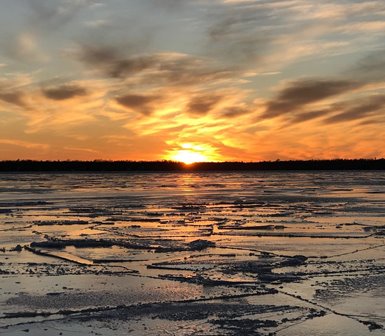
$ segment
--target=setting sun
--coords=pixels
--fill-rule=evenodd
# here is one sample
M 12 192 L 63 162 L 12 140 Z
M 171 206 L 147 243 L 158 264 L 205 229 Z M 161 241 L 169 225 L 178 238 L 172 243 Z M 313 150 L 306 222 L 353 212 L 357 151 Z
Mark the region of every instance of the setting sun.
M 195 162 L 200 162 L 207 161 L 207 158 L 202 154 L 188 149 L 184 149 L 176 152 L 176 154 L 171 158 L 174 160 L 182 162 L 186 164 L 191 164 Z
M 182 162 L 186 164 L 191 164 L 197 162 L 217 161 L 222 158 L 216 153 L 216 149 L 210 145 L 206 144 L 189 142 L 187 143 L 173 143 L 171 142 L 169 143 L 173 148 L 167 151 L 168 153 L 163 157 L 167 160 L 177 161 Z

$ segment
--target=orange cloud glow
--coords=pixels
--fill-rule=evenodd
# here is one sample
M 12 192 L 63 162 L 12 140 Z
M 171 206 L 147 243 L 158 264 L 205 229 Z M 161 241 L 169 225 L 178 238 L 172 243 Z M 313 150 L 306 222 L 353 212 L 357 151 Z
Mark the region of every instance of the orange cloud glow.
M 97 6 L 91 1 L 53 0 L 28 5 L 9 1 L 7 11 L 0 11 L 0 159 L 44 159 L 175 160 L 184 162 L 236 160 L 247 161 L 286 159 L 357 158 L 384 157 L 385 149 L 382 143 L 385 138 L 385 72 L 383 31 L 385 19 L 385 8 L 382 0 L 362 1 L 329 0 L 327 4 L 314 0 L 278 1 L 240 0 L 223 0 L 181 1 L 170 10 L 170 1 L 116 1 Z

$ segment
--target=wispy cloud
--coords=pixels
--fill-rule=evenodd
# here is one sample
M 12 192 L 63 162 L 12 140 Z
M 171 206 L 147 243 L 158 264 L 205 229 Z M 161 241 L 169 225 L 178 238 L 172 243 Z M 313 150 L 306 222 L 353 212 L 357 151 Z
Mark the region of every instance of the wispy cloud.
M 150 115 L 156 107 L 155 104 L 161 100 L 161 96 L 151 95 L 128 94 L 125 95 L 117 98 L 116 97 L 116 101 L 123 106 L 135 112 L 141 113 L 145 115 Z
M 5 91 L 1 92 L 0 90 L 0 100 L 2 100 L 4 102 L 15 105 L 19 107 L 25 107 L 24 96 L 24 95 L 22 92 L 18 91 Z
M 358 101 L 348 102 L 344 104 L 337 104 L 334 108 L 335 111 L 341 111 L 325 119 L 324 122 L 328 124 L 332 123 L 352 121 L 358 120 L 372 116 L 381 115 L 385 114 L 385 95 L 375 95 L 373 96 L 366 97 Z
M 187 107 L 188 112 L 195 115 L 204 115 L 210 112 L 219 102 L 222 98 L 223 97 L 213 94 L 214 95 L 209 95 L 205 94 L 207 95 L 200 95 L 192 98 L 189 103 Z
M 288 83 L 278 94 L 275 98 L 267 103 L 266 110 L 262 117 L 265 118 L 271 118 L 300 111 L 305 107 L 311 104 L 316 103 L 325 99 L 331 97 L 343 94 L 358 88 L 363 85 L 358 82 L 350 80 L 333 80 L 311 79 L 303 79 Z
M 43 88 L 42 91 L 45 97 L 46 97 L 53 100 L 64 100 L 73 98 L 79 96 L 85 96 L 87 93 L 86 89 L 82 87 L 75 85 L 60 85 L 62 86 L 55 87 L 51 87 Z
M 11 139 L 4 139 L 0 138 L 0 144 L 13 146 L 26 148 L 29 149 L 42 149 L 44 150 L 49 148 L 49 146 L 48 144 L 36 143 L 26 141 Z
M 332 157 L 347 154 L 358 157 L 363 150 L 372 155 L 385 135 L 384 103 L 385 87 L 384 38 L 385 3 L 381 0 L 334 0 L 326 1 L 304 0 L 194 0 L 98 1 L 88 0 L 16 1 L 6 0 L 7 11 L 0 12 L 0 132 L 7 141 L 1 144 L 8 149 L 3 156 L 11 157 L 14 151 L 25 155 L 34 148 L 41 148 L 42 156 L 89 158 L 93 156 L 134 159 L 159 158 L 187 143 L 211 149 L 217 158 L 255 160 L 259 159 Z M 349 139 L 343 136 L 344 128 L 355 129 Z M 48 147 L 27 147 L 47 143 Z

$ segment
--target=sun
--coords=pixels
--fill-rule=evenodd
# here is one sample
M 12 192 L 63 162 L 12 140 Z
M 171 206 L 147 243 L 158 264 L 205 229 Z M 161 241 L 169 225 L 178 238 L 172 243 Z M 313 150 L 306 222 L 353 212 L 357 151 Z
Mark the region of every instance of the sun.
M 205 144 L 193 142 L 188 142 L 178 143 L 172 142 L 168 144 L 174 147 L 168 150 L 166 155 L 164 159 L 181 162 L 187 165 L 190 165 L 197 162 L 211 162 L 216 161 L 221 157 L 216 152 L 216 148 L 209 144 Z
M 198 152 L 188 149 L 181 149 L 176 152 L 172 157 L 172 159 L 186 164 L 189 165 L 196 162 L 202 162 L 207 161 L 207 157 L 204 155 Z

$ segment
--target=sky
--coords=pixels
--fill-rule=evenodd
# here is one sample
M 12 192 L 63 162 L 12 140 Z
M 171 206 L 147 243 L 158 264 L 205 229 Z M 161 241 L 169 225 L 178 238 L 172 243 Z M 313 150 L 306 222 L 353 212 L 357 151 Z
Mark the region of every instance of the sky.
M 300 159 L 373 158 L 385 157 L 385 1 L 380 0 L 31 0 L 1 0 L 0 23 L 0 160 L 19 159 L 58 160 L 120 160 L 247 161 Z

